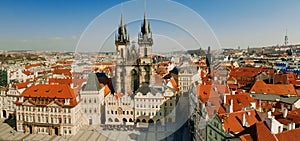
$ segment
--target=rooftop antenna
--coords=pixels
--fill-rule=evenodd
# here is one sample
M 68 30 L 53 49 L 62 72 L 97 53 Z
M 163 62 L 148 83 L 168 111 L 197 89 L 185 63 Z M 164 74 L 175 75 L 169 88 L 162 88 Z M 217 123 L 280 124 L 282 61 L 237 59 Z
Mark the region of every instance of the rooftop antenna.
M 284 45 L 286 46 L 288 43 L 288 41 L 287 30 L 286 28 L 286 32 Z

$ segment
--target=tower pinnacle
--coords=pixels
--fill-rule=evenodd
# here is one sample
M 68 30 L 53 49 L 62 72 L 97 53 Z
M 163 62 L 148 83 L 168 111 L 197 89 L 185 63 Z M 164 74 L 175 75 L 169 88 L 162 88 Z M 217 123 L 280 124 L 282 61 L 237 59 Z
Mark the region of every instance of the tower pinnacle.
M 143 24 L 141 28 L 141 31 L 143 35 L 145 34 L 149 34 L 150 33 L 150 29 L 148 21 L 146 15 L 146 11 L 144 14 L 144 20 Z
M 117 44 L 125 44 L 129 43 L 129 38 L 127 33 L 126 26 L 124 21 L 124 17 L 122 13 L 121 15 L 121 17 L 120 26 L 119 24 L 118 32 L 115 38 L 116 45 Z

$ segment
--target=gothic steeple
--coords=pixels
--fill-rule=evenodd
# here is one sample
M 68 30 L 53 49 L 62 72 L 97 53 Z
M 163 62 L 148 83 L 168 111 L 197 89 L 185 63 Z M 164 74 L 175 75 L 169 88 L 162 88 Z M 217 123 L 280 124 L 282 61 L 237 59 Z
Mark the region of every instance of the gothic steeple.
M 117 45 L 122 44 L 124 45 L 129 43 L 129 35 L 127 33 L 126 26 L 124 22 L 124 17 L 125 16 L 121 15 L 121 19 L 120 24 L 118 30 L 118 32 L 115 38 L 115 44 Z
M 150 32 L 150 27 L 148 21 L 146 17 L 146 11 L 144 14 L 144 20 L 143 24 L 141 28 L 141 31 L 143 35 L 151 33 Z
M 152 43 L 153 45 L 152 32 L 151 34 L 149 23 L 146 16 L 146 11 L 144 14 L 144 20 L 141 27 L 141 32 L 139 34 L 138 41 L 139 47 L 139 51 L 140 57 L 150 57 L 151 59 L 152 53 Z

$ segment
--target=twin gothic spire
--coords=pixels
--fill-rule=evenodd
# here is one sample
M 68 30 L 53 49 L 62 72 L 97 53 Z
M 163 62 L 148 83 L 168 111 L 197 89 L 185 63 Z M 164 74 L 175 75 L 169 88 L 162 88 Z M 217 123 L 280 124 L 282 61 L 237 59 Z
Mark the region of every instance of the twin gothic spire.
M 115 37 L 116 44 L 118 41 L 118 44 L 129 44 L 130 42 L 129 38 L 129 34 L 127 32 L 126 26 L 124 21 L 124 17 L 122 13 L 121 15 L 121 19 L 120 24 L 118 30 L 118 32 Z M 144 14 L 144 20 L 141 26 L 141 34 L 143 35 L 151 33 L 149 23 L 146 17 L 146 11 Z

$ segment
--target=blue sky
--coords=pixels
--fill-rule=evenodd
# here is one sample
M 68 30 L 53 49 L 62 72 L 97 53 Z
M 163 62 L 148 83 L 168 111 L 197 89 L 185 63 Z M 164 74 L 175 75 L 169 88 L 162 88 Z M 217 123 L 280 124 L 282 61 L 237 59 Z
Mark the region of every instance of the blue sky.
M 29 49 L 40 50 L 62 50 L 70 51 L 74 50 L 79 38 L 83 32 L 91 22 L 95 18 L 102 13 L 124 1 L 118 0 L 92 0 L 87 2 L 82 0 L 0 0 L 0 50 L 5 50 L 20 49 L 25 50 Z M 258 46 L 283 44 L 285 31 L 287 28 L 290 43 L 295 44 L 300 43 L 300 13 L 299 11 L 300 1 L 296 0 L 228 0 L 227 1 L 221 0 L 177 0 L 175 1 L 197 12 L 208 24 L 214 32 L 222 47 L 239 47 L 246 48 L 247 46 L 254 47 Z M 181 19 L 182 17 L 177 17 L 181 11 L 168 11 L 168 15 Z M 151 12 L 156 10 L 148 7 L 147 11 Z M 154 31 L 165 29 L 157 27 Z M 119 21 L 120 17 L 111 17 Z M 131 35 L 135 35 L 137 31 L 132 31 Z M 116 26 L 119 23 L 110 23 Z M 162 10 L 156 12 L 166 12 Z M 131 15 L 124 15 L 129 17 Z M 187 22 L 193 22 L 192 20 Z

